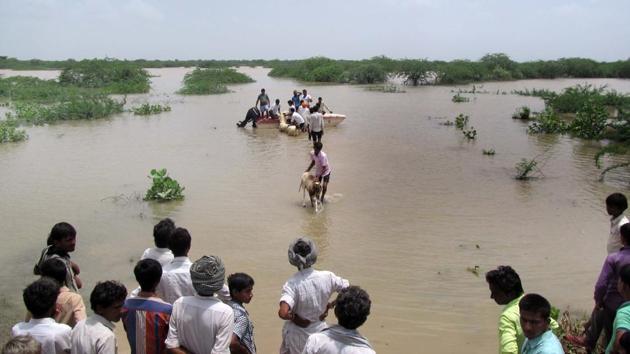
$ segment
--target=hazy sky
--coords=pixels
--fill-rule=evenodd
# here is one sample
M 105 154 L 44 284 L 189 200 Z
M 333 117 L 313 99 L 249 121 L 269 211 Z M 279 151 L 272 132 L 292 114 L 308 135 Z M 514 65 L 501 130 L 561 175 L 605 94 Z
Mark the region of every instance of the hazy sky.
M 50 59 L 109 57 L 133 59 L 141 58 L 170 59 L 287 59 L 323 56 L 334 58 L 359 59 L 380 55 L 396 58 L 421 58 L 450 60 L 459 58 L 476 60 L 487 53 L 504 52 L 517 61 L 566 57 L 585 57 L 606 61 L 630 58 L 630 0 L 318 0 L 314 1 L 252 0 L 0 0 L 0 54 L 23 59 L 35 58 Z

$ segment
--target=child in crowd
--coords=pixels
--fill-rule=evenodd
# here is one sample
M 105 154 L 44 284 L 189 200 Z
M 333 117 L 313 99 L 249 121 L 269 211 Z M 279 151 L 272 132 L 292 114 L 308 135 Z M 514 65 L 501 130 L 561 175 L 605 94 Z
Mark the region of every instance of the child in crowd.
M 613 193 L 606 198 L 606 208 L 607 212 L 611 217 L 611 223 L 610 232 L 607 244 L 607 250 L 608 254 L 619 251 L 621 249 L 622 245 L 620 237 L 619 229 L 623 224 L 627 224 L 629 221 L 627 217 L 623 215 L 628 206 L 628 202 L 624 194 L 618 193 Z
M 54 225 L 47 240 L 47 246 L 42 252 L 39 260 L 34 269 L 34 274 L 41 275 L 39 268 L 42 263 L 48 259 L 53 258 L 59 258 L 66 264 L 67 270 L 67 276 L 65 284 L 71 291 L 77 292 L 82 286 L 82 282 L 78 276 L 80 272 L 78 265 L 71 261 L 69 253 L 74 252 L 76 245 L 76 231 L 73 226 L 66 222 L 61 222 Z
M 42 347 L 40 343 L 35 340 L 32 336 L 28 335 L 14 337 L 6 343 L 2 350 L 2 354 L 42 354 Z
M 564 354 L 563 347 L 558 339 L 549 327 L 551 306 L 549 302 L 542 296 L 537 294 L 527 294 L 521 298 L 519 302 L 520 322 L 525 338 L 521 354 Z
M 253 326 L 248 313 L 242 304 L 249 304 L 253 296 L 253 291 L 254 281 L 252 277 L 244 273 L 236 273 L 228 276 L 228 283 L 230 294 L 232 300 L 225 302 L 233 308 L 234 316 L 234 331 L 231 339 L 230 350 L 232 354 L 256 354 L 256 348 L 254 338 Z
M 40 270 L 42 277 L 47 277 L 53 279 L 61 286 L 57 297 L 56 304 L 58 311 L 54 317 L 57 323 L 63 323 L 73 327 L 80 321 L 86 319 L 86 308 L 81 295 L 70 290 L 64 283 L 67 276 L 67 269 L 65 264 L 60 258 L 50 258 L 41 265 Z
M 486 280 L 488 284 L 492 299 L 499 305 L 505 305 L 499 318 L 499 325 L 498 329 L 499 339 L 499 354 L 520 354 L 522 350 L 525 337 L 520 322 L 519 302 L 524 295 L 524 291 L 519 276 L 514 269 L 509 266 L 500 266 L 486 273 Z M 555 320 L 550 319 L 550 327 L 555 331 L 559 326 Z
M 53 317 L 56 310 L 56 302 L 59 291 L 59 286 L 54 280 L 46 278 L 42 278 L 30 284 L 23 292 L 23 299 L 27 309 L 32 314 L 32 318 L 27 322 L 21 322 L 15 325 L 12 329 L 12 336 L 30 335 L 42 345 L 42 353 L 47 354 L 65 354 L 70 352 L 71 344 L 71 334 L 72 328 L 65 324 L 56 323 Z
M 141 290 L 136 297 L 127 299 L 124 304 L 122 318 L 125 331 L 126 331 L 132 354 L 155 354 L 166 353 L 166 348 L 164 343 L 168 333 L 168 326 L 170 317 L 172 310 L 172 305 L 165 302 L 157 296 L 155 291 L 162 274 L 162 268 L 159 262 L 153 259 L 145 259 L 139 261 L 134 269 L 134 274 L 136 279 L 140 285 Z
M 126 288 L 120 283 L 116 281 L 106 281 L 97 283 L 90 296 L 90 303 L 94 314 L 86 319 L 78 323 L 72 331 L 71 346 L 71 354 L 115 354 L 117 351 L 117 344 L 115 335 L 113 331 L 115 327 L 114 322 L 118 322 L 121 318 L 123 305 L 127 294 Z
M 606 354 L 615 353 L 622 353 L 622 345 L 621 340 L 624 335 L 630 331 L 630 265 L 624 265 L 619 272 L 618 290 L 625 301 L 617 310 L 613 324 L 612 335 L 610 340 L 606 349 Z
M 282 332 L 282 342 L 279 354 L 291 354 L 302 353 L 309 335 L 319 332 L 328 327 L 324 321 L 330 306 L 327 301 L 334 292 L 338 292 L 349 286 L 348 280 L 342 278 L 329 271 L 319 271 L 312 268 L 316 261 L 318 252 L 314 242 L 307 238 L 298 238 L 289 245 L 288 253 L 289 263 L 299 270 L 284 284 L 279 304 L 278 316 L 285 321 Z
M 365 354 L 375 354 L 375 352 L 366 338 L 361 335 L 357 330 L 366 320 L 370 313 L 371 301 L 368 294 L 364 290 L 357 286 L 351 286 L 340 291 L 334 303 L 335 307 L 334 313 L 338 320 L 338 325 L 332 326 L 318 333 L 310 335 L 303 351 L 302 354 L 333 354 L 342 353 Z
M 175 228 L 175 223 L 169 218 L 165 218 L 155 225 L 153 231 L 153 233 L 155 248 L 147 248 L 140 259 L 153 259 L 159 262 L 162 267 L 169 263 L 173 260 L 174 256 L 172 252 L 168 247 L 171 234 Z

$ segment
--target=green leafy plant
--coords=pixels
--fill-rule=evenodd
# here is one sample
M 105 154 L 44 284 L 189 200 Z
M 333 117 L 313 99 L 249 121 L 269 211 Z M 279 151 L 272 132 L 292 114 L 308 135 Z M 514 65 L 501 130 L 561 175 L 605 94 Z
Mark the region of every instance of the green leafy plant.
M 463 114 L 459 114 L 459 115 L 455 117 L 455 122 L 456 128 L 464 130 L 462 129 L 467 125 L 469 120 L 469 116 Z
M 512 116 L 513 119 L 529 119 L 530 117 L 531 112 L 530 108 L 526 106 L 523 106 L 519 108 Z
M 534 122 L 531 123 L 528 127 L 528 132 L 532 134 L 549 133 L 563 133 L 567 131 L 567 126 L 565 122 L 560 119 L 559 115 L 550 108 L 547 108 L 537 116 Z
M 537 173 L 542 174 L 538 167 L 538 161 L 535 159 L 527 159 L 523 158 L 522 160 L 515 165 L 516 170 L 516 174 L 515 178 L 519 180 L 525 180 L 533 177 Z
M 152 105 L 148 103 L 145 103 L 140 106 L 131 108 L 135 115 L 146 115 L 159 114 L 159 113 L 171 111 L 171 107 L 168 105 L 164 105 L 158 104 Z
M 608 114 L 606 108 L 600 103 L 592 99 L 588 99 L 577 113 L 575 118 L 571 123 L 568 128 L 571 133 L 581 138 L 588 139 L 597 139 L 601 138 L 607 123 Z
M 467 130 L 463 130 L 462 132 L 465 138 L 466 138 L 469 140 L 475 140 L 477 135 L 477 131 L 475 130 L 473 126 L 472 126 Z
M 112 99 L 104 95 L 91 95 L 87 96 L 74 96 L 65 101 L 60 102 L 48 105 L 44 105 L 33 103 L 15 103 L 15 118 L 20 121 L 37 125 L 52 123 L 65 120 L 96 119 L 107 117 L 113 114 L 122 112 L 124 103 Z
M 482 151 L 483 155 L 485 155 L 492 156 L 496 154 L 495 150 L 493 149 L 483 149 Z
M 94 59 L 71 63 L 64 68 L 59 77 L 59 82 L 63 85 L 68 85 L 87 88 L 97 88 L 102 90 L 107 93 L 123 94 L 132 93 L 144 93 L 149 91 L 150 87 L 150 77 L 147 71 L 140 66 L 133 62 L 110 59 Z
M 183 87 L 179 90 L 179 94 L 192 95 L 218 94 L 230 92 L 229 91 L 226 85 L 231 84 L 248 83 L 254 81 L 250 77 L 235 70 L 230 68 L 209 68 L 205 69 L 197 68 L 186 74 L 183 81 Z
M 28 137 L 24 130 L 18 129 L 18 125 L 16 120 L 9 117 L 5 120 L 0 120 L 0 143 L 14 142 L 18 142 L 27 139 Z
M 464 96 L 460 95 L 460 93 L 458 93 L 452 97 L 452 102 L 458 103 L 469 102 L 470 100 L 469 98 Z
M 149 178 L 152 180 L 152 186 L 148 189 L 144 198 L 146 200 L 166 201 L 173 200 L 179 200 L 184 198 L 182 193 L 185 188 L 180 186 L 178 182 L 170 177 L 169 177 L 166 169 L 159 169 L 161 170 L 151 169 Z

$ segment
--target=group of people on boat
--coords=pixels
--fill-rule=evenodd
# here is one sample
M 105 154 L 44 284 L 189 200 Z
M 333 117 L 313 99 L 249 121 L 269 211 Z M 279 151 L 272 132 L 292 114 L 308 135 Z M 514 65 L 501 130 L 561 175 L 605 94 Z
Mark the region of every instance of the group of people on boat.
M 3 346 L 2 354 L 116 354 L 119 340 L 114 332 L 115 322 L 122 322 L 132 354 L 215 354 L 253 354 L 257 352 L 253 323 L 245 307 L 253 298 L 254 278 L 243 272 L 227 273 L 228 266 L 217 256 L 203 256 L 194 261 L 188 257 L 193 239 L 187 229 L 178 226 L 167 217 L 153 227 L 153 247 L 147 248 L 132 268 L 138 287 L 130 291 L 119 281 L 107 280 L 96 283 L 88 299 L 93 314 L 88 315 L 80 290 L 79 267 L 69 255 L 76 250 L 77 230 L 70 224 L 63 221 L 54 225 L 35 267 L 37 278 L 23 290 L 23 299 L 28 319 L 13 326 L 10 341 Z M 284 321 L 280 354 L 335 354 L 340 353 L 375 354 L 367 339 L 357 331 L 370 314 L 371 300 L 366 291 L 332 272 L 313 269 L 319 255 L 315 241 L 305 237 L 299 237 L 288 244 L 288 262 L 297 270 L 282 286 L 277 309 L 279 318 Z M 338 324 L 327 324 L 325 319 L 332 308 Z

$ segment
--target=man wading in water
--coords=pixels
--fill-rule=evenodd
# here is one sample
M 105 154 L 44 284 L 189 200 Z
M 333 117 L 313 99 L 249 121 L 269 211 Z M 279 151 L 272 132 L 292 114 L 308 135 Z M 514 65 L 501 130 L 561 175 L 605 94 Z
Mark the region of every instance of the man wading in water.
M 313 143 L 314 150 L 310 154 L 311 158 L 311 162 L 309 166 L 305 172 L 309 172 L 315 165 L 316 169 L 315 175 L 316 179 L 322 183 L 322 192 L 320 200 L 323 203 L 330 177 L 332 171 L 328 161 L 326 153 L 322 151 L 323 145 L 320 141 Z

